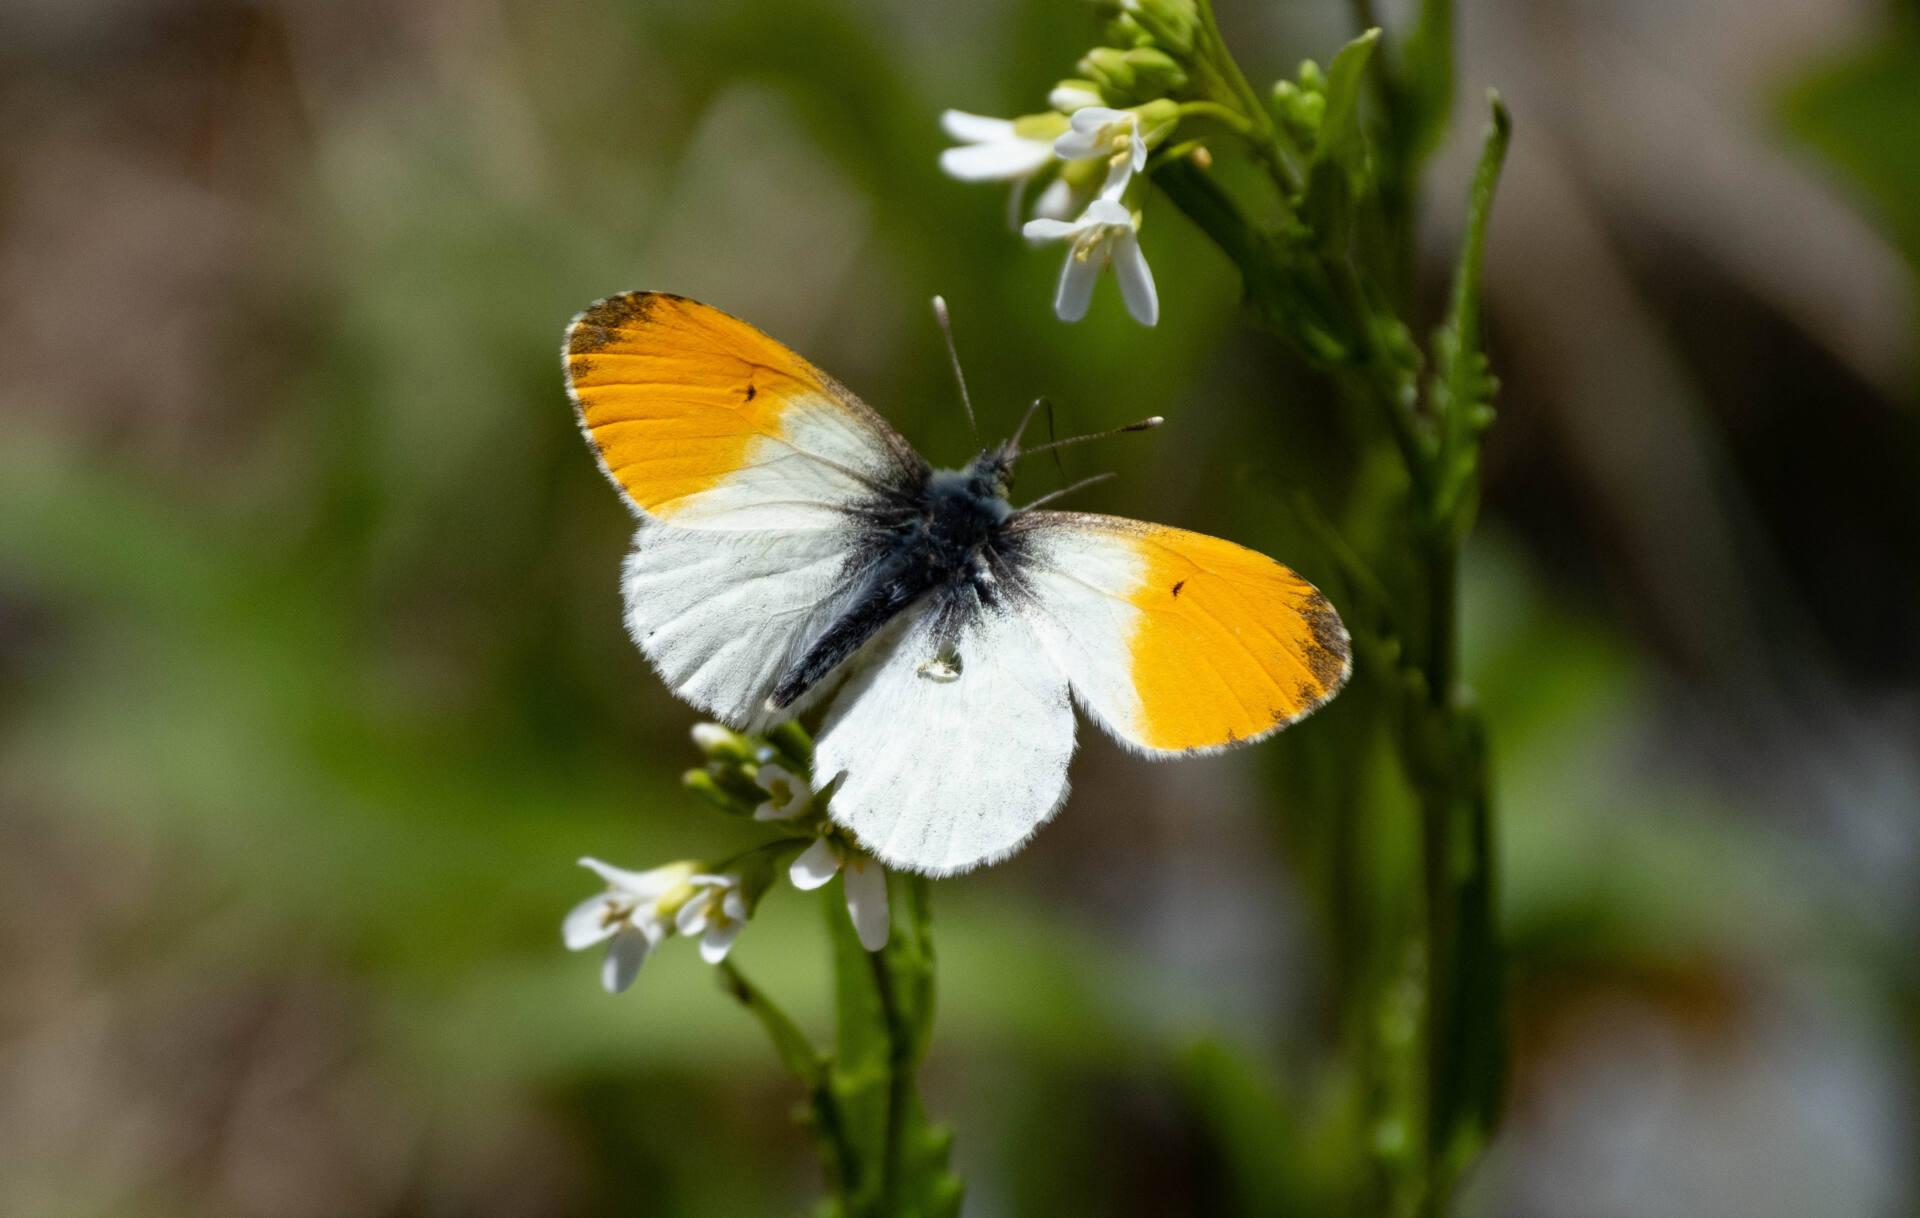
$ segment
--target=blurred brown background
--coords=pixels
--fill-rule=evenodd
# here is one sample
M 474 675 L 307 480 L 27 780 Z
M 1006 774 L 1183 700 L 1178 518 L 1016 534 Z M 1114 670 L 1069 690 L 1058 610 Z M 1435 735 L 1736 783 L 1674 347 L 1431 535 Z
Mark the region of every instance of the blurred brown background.
M 1321 390 L 1238 324 L 1232 269 L 1167 206 L 1143 235 L 1162 288 L 1163 323 L 1141 332 L 1105 293 L 1077 328 L 1049 316 L 1055 261 L 1006 234 L 999 197 L 938 176 L 939 110 L 1032 111 L 1094 35 L 1092 10 L 1056 0 L 908 3 L 9 0 L 0 31 L 0 1214 L 255 1216 L 795 1213 L 817 1184 L 788 1081 L 691 951 L 668 950 L 616 1001 L 557 942 L 558 917 L 593 888 L 576 855 L 639 865 L 718 849 L 733 833 L 678 790 L 693 715 L 664 692 L 621 633 L 614 580 L 630 522 L 573 431 L 555 356 L 565 319 L 595 297 L 638 286 L 688 293 L 753 320 L 854 386 L 940 464 L 970 455 L 926 297 L 945 292 L 988 434 L 1046 392 L 1068 432 L 1163 412 L 1163 432 L 1068 456 L 1065 475 L 1120 470 L 1081 502 L 1261 543 L 1285 508 L 1274 412 L 1322 409 Z M 1464 613 L 1472 675 L 1495 727 L 1516 1058 L 1507 1128 L 1470 1188 L 1470 1214 L 1623 1217 L 1913 1213 L 1920 1095 L 1920 465 L 1914 265 L 1920 253 L 1920 11 L 1858 0 L 1489 0 L 1461 5 L 1462 102 L 1497 84 L 1519 122 L 1489 246 L 1490 349 L 1505 386 Z M 1164 767 L 1130 759 L 1085 729 L 1068 810 L 1013 862 L 939 886 L 942 1011 L 925 1083 L 979 1215 L 1219 1214 L 1237 1202 L 1221 1167 L 1233 1120 L 1206 1102 L 1209 1069 L 1260 1069 L 1314 1094 L 1328 967 L 1282 849 L 1287 777 L 1250 754 Z M 823 944 L 810 903 L 776 892 L 739 944 L 736 958 L 812 1027 L 825 1021 Z M 1345 4 L 1221 2 L 1221 17 L 1248 67 L 1265 80 L 1351 36 Z M 1436 293 L 1450 258 L 1476 122 L 1460 122 L 1431 185 L 1428 251 Z

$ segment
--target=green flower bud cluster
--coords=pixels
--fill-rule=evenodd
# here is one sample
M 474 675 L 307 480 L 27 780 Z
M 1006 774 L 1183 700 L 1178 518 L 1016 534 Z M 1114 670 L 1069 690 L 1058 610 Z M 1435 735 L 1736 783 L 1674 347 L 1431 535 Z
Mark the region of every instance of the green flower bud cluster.
M 1091 49 L 1075 65 L 1076 77 L 1062 82 L 1054 92 L 1069 96 L 1097 98 L 1096 102 L 1082 101 L 1082 104 L 1103 104 L 1117 108 L 1123 108 L 1162 98 L 1186 86 L 1189 76 L 1179 62 L 1163 50 L 1146 46 L 1123 50 L 1108 46 Z
M 1310 145 L 1318 132 L 1325 114 L 1327 104 L 1325 75 L 1317 63 L 1310 59 L 1301 64 L 1297 80 L 1282 79 L 1273 86 L 1271 102 L 1276 120 L 1291 134 L 1305 144 Z
M 724 814 L 737 817 L 787 821 L 797 827 L 821 818 L 827 799 L 811 790 L 812 741 L 798 723 L 788 722 L 770 729 L 763 735 L 742 734 L 715 723 L 701 723 L 693 729 L 693 739 L 706 758 L 704 766 L 684 772 L 682 784 Z
M 1180 57 L 1191 54 L 1200 36 L 1201 20 L 1196 0 L 1118 0 L 1119 11 L 1109 24 L 1109 34 L 1112 41 L 1132 47 L 1158 46 Z

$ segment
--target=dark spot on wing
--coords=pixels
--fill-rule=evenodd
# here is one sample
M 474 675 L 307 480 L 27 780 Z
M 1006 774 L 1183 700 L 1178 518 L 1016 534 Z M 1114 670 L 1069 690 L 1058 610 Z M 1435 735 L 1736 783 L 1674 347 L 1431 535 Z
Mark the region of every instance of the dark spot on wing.
M 571 330 L 568 347 L 570 354 L 589 354 L 599 350 L 615 341 L 618 330 L 644 322 L 656 303 L 656 296 L 648 293 L 627 293 L 598 302 L 583 313 Z
M 1314 590 L 1303 599 L 1299 610 L 1309 630 L 1311 641 L 1305 650 L 1304 658 L 1315 680 L 1320 683 L 1322 693 L 1333 688 L 1342 679 L 1350 653 L 1344 630 L 1335 611 L 1323 595 Z M 1306 700 L 1310 704 L 1318 701 L 1320 694 Z
M 1176 582 L 1172 587 L 1171 592 L 1173 597 L 1177 598 L 1185 585 L 1186 581 L 1182 580 Z
M 746 401 L 751 402 L 757 395 L 757 389 L 753 384 L 749 383 L 746 387 L 744 396 Z
M 1227 731 L 1226 744 L 1232 744 L 1237 743 L 1240 738 L 1239 733 L 1234 729 L 1230 727 Z

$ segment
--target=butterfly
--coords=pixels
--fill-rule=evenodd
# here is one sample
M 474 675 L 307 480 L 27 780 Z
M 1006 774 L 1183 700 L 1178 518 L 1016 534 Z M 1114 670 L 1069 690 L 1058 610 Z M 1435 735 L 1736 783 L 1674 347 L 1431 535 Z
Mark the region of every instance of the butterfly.
M 1272 559 L 1219 538 L 1120 517 L 1013 507 L 1008 500 L 1021 433 L 956 470 L 937 470 L 857 396 L 774 339 L 714 307 L 665 293 L 633 292 L 595 302 L 567 327 L 563 359 L 579 422 L 601 465 L 639 519 L 622 578 L 626 627 L 675 694 L 736 728 L 755 731 L 825 703 L 814 759 L 817 783 L 837 780 L 829 815 L 886 865 L 939 877 L 997 861 L 1019 849 L 1064 802 L 1075 732 L 1074 703 L 1126 748 L 1154 757 L 1193 756 L 1251 743 L 1296 722 L 1332 698 L 1351 673 L 1349 637 L 1333 607 L 1309 582 Z

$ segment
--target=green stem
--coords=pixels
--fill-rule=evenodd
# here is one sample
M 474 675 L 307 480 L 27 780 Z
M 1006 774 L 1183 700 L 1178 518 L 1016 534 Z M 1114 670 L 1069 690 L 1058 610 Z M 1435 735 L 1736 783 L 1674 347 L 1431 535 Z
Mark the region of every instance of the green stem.
M 1198 7 L 1201 23 L 1199 54 L 1193 58 L 1201 89 L 1226 106 L 1239 109 L 1258 131 L 1260 137 L 1252 141 L 1255 151 L 1272 169 L 1288 198 L 1297 195 L 1306 181 L 1306 159 L 1274 122 L 1270 111 L 1250 85 L 1220 34 L 1210 0 L 1199 0 Z
M 723 959 L 716 969 L 724 989 L 763 1025 L 783 1066 L 808 1088 L 807 1122 L 813 1135 L 831 1195 L 844 1199 L 851 1185 L 853 1167 L 858 1157 L 832 1086 L 826 1058 L 813 1046 L 791 1019 L 739 970 L 732 961 Z
M 889 1079 L 886 1121 L 881 1163 L 880 1214 L 892 1214 L 898 1211 L 901 1177 L 901 1151 L 904 1131 L 914 1096 L 915 1066 L 911 1033 L 902 1015 L 887 952 L 879 951 L 868 954 L 886 1023 Z
M 1460 685 L 1458 645 L 1459 546 L 1471 522 L 1481 434 L 1489 418 L 1491 386 L 1480 351 L 1479 297 L 1487 218 L 1510 132 L 1505 112 L 1495 98 L 1493 124 L 1474 180 L 1468 226 L 1448 316 L 1435 345 L 1426 411 L 1421 411 L 1405 321 L 1389 313 L 1380 286 L 1358 265 L 1355 216 L 1365 202 L 1340 196 L 1303 209 L 1321 229 L 1305 241 L 1254 225 L 1212 177 L 1185 160 L 1156 166 L 1155 182 L 1242 270 L 1247 296 L 1264 322 L 1333 376 L 1348 398 L 1379 415 L 1409 477 L 1399 508 L 1413 561 L 1381 561 L 1396 582 L 1358 581 L 1388 619 L 1416 633 L 1402 638 L 1389 679 L 1400 766 L 1418 807 L 1416 862 L 1378 861 L 1364 879 L 1395 914 L 1371 928 L 1368 1007 L 1389 1029 L 1377 1041 L 1363 1018 L 1358 1047 L 1371 1130 L 1393 1132 L 1376 1156 L 1375 1206 L 1396 1214 L 1445 1215 L 1454 1185 L 1493 1127 L 1503 1070 L 1499 1009 L 1501 961 L 1494 920 L 1493 838 L 1484 727 Z M 1223 49 L 1218 77 L 1237 97 L 1252 95 Z M 1268 156 L 1280 192 L 1292 195 L 1304 179 Z M 1332 548 L 1346 568 L 1369 572 L 1373 567 L 1345 542 Z M 1416 889 L 1421 895 L 1404 908 L 1384 894 Z M 1203 2 L 1205 37 L 1219 45 L 1211 14 Z M 1412 154 L 1389 137 L 1386 155 Z

